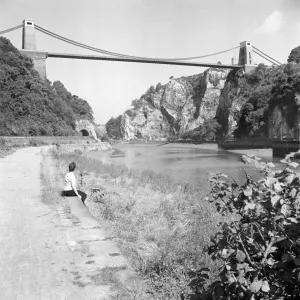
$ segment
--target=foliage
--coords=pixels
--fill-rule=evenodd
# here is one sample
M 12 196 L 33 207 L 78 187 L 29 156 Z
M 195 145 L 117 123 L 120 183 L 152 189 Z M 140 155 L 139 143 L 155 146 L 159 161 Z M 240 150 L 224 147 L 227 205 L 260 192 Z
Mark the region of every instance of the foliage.
M 268 116 L 268 107 L 271 96 L 271 84 L 266 86 L 260 86 L 255 89 L 252 93 L 247 102 L 243 105 L 239 114 L 239 125 L 234 133 L 236 137 L 240 138 L 245 136 L 249 137 L 267 136 L 268 132 L 267 122 Z
M 219 260 L 223 263 L 219 273 L 220 280 L 215 282 L 211 287 L 210 299 L 298 299 L 300 292 L 300 192 L 300 174 L 294 169 L 299 166 L 293 159 L 300 151 L 287 156 L 281 162 L 286 165 L 282 170 L 278 169 L 274 170 L 274 163 L 263 163 L 257 157 L 244 155 L 242 159 L 246 163 L 254 164 L 262 172 L 262 178 L 256 182 L 246 173 L 246 183 L 240 186 L 234 181 L 230 181 L 226 174 L 216 173 L 211 178 L 212 189 L 207 199 L 215 204 L 219 213 L 224 216 L 231 215 L 233 220 L 221 222 L 221 229 L 214 237 L 208 251 L 214 260 Z
M 266 137 L 268 133 L 268 122 L 269 106 L 272 95 L 272 89 L 275 81 L 283 72 L 283 66 L 275 67 L 268 67 L 263 64 L 259 64 L 252 72 L 243 74 L 241 72 L 237 72 L 228 77 L 231 83 L 228 99 L 235 99 L 234 101 L 240 105 L 241 109 L 235 112 L 234 118 L 237 123 L 237 126 L 233 134 L 236 138 L 251 137 Z
M 300 90 L 300 67 L 296 65 L 294 67 L 289 63 L 285 68 L 283 73 L 278 76 L 273 87 L 272 92 L 272 96 L 270 104 L 271 108 L 278 106 L 281 110 L 285 119 L 291 128 L 293 127 L 297 118 L 297 112 L 299 111 L 300 103 L 300 96 L 299 98 Z
M 194 141 L 215 141 L 217 137 L 220 126 L 216 119 L 212 118 L 213 119 L 209 119 L 205 120 L 203 124 L 197 128 L 191 131 L 185 132 L 182 136 L 183 139 L 191 139 Z
M 120 115 L 116 118 L 113 118 L 113 117 L 105 124 L 107 125 L 105 125 L 108 137 L 115 139 L 121 139 L 123 135 L 122 136 L 121 127 L 122 115 Z
M 13 136 L 60 135 L 75 135 L 75 120 L 85 118 L 91 120 L 93 119 L 93 113 L 87 102 L 77 97 L 70 94 L 60 82 L 56 82 L 52 85 L 50 81 L 43 81 L 34 69 L 32 60 L 26 56 L 21 54 L 6 38 L 0 37 L 0 135 Z
M 292 50 L 288 58 L 288 62 L 294 62 L 298 64 L 300 63 L 300 46 L 297 47 L 293 49 Z

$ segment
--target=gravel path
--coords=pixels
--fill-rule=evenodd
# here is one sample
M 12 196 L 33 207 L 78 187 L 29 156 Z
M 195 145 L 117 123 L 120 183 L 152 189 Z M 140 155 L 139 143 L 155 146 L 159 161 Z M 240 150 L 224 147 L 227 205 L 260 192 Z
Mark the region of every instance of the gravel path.
M 0 292 L 0 299 L 7 300 L 46 300 L 50 299 L 61 300 L 80 300 L 87 299 L 91 300 L 108 299 L 102 285 L 83 288 L 75 284 L 78 271 L 77 263 L 81 258 L 80 253 L 72 252 L 68 245 L 64 226 L 61 222 L 57 209 L 42 203 L 41 199 L 40 174 L 40 166 L 42 159 L 39 148 L 24 148 L 0 160 Z

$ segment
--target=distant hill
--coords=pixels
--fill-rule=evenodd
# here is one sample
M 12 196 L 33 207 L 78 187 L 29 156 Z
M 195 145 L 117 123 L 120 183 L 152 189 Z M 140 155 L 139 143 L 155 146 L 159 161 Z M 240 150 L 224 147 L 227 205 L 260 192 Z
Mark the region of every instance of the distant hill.
M 33 63 L 31 59 L 21 54 L 11 43 L 7 38 L 0 37 L 0 136 L 25 136 L 29 135 L 33 136 L 46 135 L 76 135 L 75 126 L 76 120 L 85 119 L 93 122 L 94 118 L 92 109 L 86 101 L 68 92 L 61 82 L 55 81 L 53 84 L 49 81 L 43 81 L 33 67 Z

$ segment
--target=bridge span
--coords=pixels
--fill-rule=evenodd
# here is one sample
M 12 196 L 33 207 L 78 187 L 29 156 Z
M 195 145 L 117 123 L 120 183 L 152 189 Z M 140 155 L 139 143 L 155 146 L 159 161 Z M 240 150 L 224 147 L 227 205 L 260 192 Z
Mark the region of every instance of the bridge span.
M 22 24 L 19 25 L 6 30 L 0 31 L 0 35 L 22 28 L 23 29 L 22 40 L 22 47 L 21 52 L 33 59 L 35 69 L 37 70 L 42 78 L 46 80 L 46 58 L 63 58 L 72 59 L 93 60 L 112 61 L 138 63 L 184 66 L 201 67 L 232 69 L 239 69 L 243 68 L 245 72 L 253 70 L 256 66 L 253 58 L 254 54 L 259 56 L 269 62 L 275 65 L 280 65 L 280 63 L 271 57 L 252 45 L 251 41 L 243 41 L 240 45 L 233 48 L 209 54 L 199 56 L 179 58 L 157 58 L 141 57 L 118 53 L 113 52 L 89 46 L 64 37 L 43 28 L 35 24 L 33 20 L 25 19 Z M 73 54 L 49 52 L 36 50 L 35 30 L 54 38 L 83 49 L 99 53 L 103 55 Z M 236 63 L 232 57 L 231 64 L 203 62 L 191 62 L 191 60 L 200 59 L 211 57 L 215 59 L 220 55 L 235 49 L 239 49 L 238 63 Z
M 225 64 L 209 63 L 201 62 L 197 63 L 180 61 L 161 60 L 151 59 L 152 58 L 146 59 L 140 59 L 112 57 L 105 56 L 89 55 L 74 54 L 58 53 L 46 52 L 46 56 L 48 57 L 55 58 L 60 58 L 81 59 L 96 60 L 109 61 L 128 62 L 143 63 L 158 64 L 171 65 L 184 66 L 203 67 L 207 67 L 224 68 L 239 69 L 243 67 L 242 65 L 233 65 Z

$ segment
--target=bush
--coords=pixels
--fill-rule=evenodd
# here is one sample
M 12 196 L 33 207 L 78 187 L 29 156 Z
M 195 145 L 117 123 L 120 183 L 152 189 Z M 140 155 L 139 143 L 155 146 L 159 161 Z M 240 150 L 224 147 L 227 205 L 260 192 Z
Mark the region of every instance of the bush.
M 275 170 L 273 163 L 265 163 L 255 156 L 243 156 L 244 162 L 253 164 L 262 171 L 263 177 L 256 182 L 246 173 L 246 183 L 240 187 L 236 182 L 230 182 L 225 174 L 217 173 L 211 178 L 212 188 L 211 192 L 207 199 L 215 204 L 219 212 L 223 215 L 229 215 L 233 216 L 231 221 L 221 222 L 222 229 L 215 236 L 212 241 L 213 243 L 208 250 L 213 259 L 222 261 L 223 265 L 219 273 L 220 280 L 215 282 L 209 292 L 211 299 L 298 299 L 300 292 L 300 222 L 300 174 L 294 170 L 299 164 L 291 160 L 300 153 L 299 151 L 286 156 L 281 162 L 287 165 L 283 170 Z

